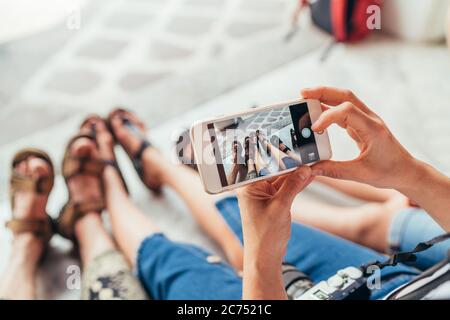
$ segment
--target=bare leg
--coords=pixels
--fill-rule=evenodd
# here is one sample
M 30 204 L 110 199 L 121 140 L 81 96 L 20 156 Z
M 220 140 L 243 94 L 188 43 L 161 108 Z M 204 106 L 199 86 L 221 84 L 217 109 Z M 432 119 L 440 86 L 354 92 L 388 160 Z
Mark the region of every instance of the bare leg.
M 242 270 L 242 248 L 239 241 L 220 214 L 216 208 L 212 197 L 205 192 L 198 176 L 193 170 L 182 165 L 175 165 L 163 157 L 157 149 L 149 147 L 143 152 L 143 162 L 146 179 L 154 184 L 165 184 L 174 189 L 182 198 L 190 210 L 193 216 L 206 233 L 221 246 L 230 262 L 236 270 Z M 105 172 L 106 196 L 114 234 L 121 248 L 130 260 L 134 262 L 138 247 L 143 239 L 151 233 L 157 231 L 156 227 L 132 204 L 121 185 L 116 172 L 112 169 L 108 168 Z M 138 149 L 140 143 L 122 124 L 120 118 L 113 118 L 112 124 L 117 137 L 128 153 L 132 154 Z
M 237 177 L 240 171 L 240 169 L 239 164 L 234 163 L 231 171 L 227 177 L 227 181 L 229 185 L 234 184 L 236 183 Z
M 12 252 L 5 270 L 0 281 L 0 298 L 27 300 L 36 299 L 35 278 L 38 262 L 43 250 L 43 245 L 41 240 L 31 234 L 23 234 L 14 239 L 12 248 Z
M 36 299 L 35 277 L 38 264 L 44 250 L 44 245 L 43 240 L 30 233 L 22 233 L 14 235 L 12 246 L 11 255 L 0 281 L 0 298 L 15 299 Z M 15 217 L 19 219 L 45 219 L 46 215 L 45 210 L 48 198 L 46 195 L 40 195 L 30 191 L 17 191 L 15 198 Z M 50 169 L 47 163 L 43 160 L 36 158 L 30 158 L 18 164 L 15 170 L 24 175 L 37 178 L 50 175 Z
M 286 158 L 286 154 L 271 144 L 272 143 L 267 142 L 267 149 L 270 150 L 271 156 L 274 157 L 277 162 L 280 169 L 281 170 L 285 170 L 286 168 L 282 160 L 285 156 Z
M 395 196 L 383 203 L 370 203 L 355 207 L 339 207 L 312 201 L 298 200 L 294 201 L 292 208 L 292 214 L 293 220 L 303 224 L 309 225 L 352 241 L 374 249 L 384 253 L 388 247 L 388 234 L 392 219 L 396 212 L 406 206 L 406 202 L 404 197 Z
M 287 155 L 295 160 L 299 163 L 302 163 L 302 160 L 300 156 L 296 153 L 291 150 L 290 150 L 286 152 Z
M 224 251 L 231 265 L 237 270 L 242 270 L 243 254 L 242 247 L 239 240 L 234 234 L 216 207 L 213 198 L 204 191 L 202 184 L 197 173 L 190 169 L 182 165 L 173 165 L 163 158 L 157 150 L 149 149 L 144 154 L 144 165 L 148 166 L 154 170 L 161 170 L 160 175 L 162 183 L 167 185 L 175 190 L 182 198 L 201 227 Z
M 116 249 L 115 245 L 109 234 L 108 234 L 98 213 L 93 212 L 87 214 L 78 220 L 75 226 L 75 235 L 78 241 L 81 260 L 84 268 L 96 257 L 110 250 Z
M 259 150 L 256 150 L 255 155 L 255 166 L 258 173 L 260 173 L 260 172 L 262 169 L 267 167 L 267 165 L 262 158 L 262 156 Z
M 350 196 L 364 201 L 375 202 L 384 202 L 389 201 L 392 197 L 400 194 L 396 190 L 388 189 L 381 189 L 373 187 L 369 185 L 351 181 L 346 181 L 334 179 L 331 178 L 318 176 L 313 181 L 318 182 L 324 184 L 341 192 Z
M 254 163 L 253 159 L 249 159 L 247 163 L 248 169 L 248 173 L 246 174 L 249 174 L 253 172 L 258 172 L 256 168 L 255 161 Z
M 74 226 L 75 237 L 77 238 L 83 267 L 85 267 L 96 257 L 107 251 L 115 249 L 115 245 L 105 228 L 101 216 L 95 212 L 91 212 L 86 214 L 77 221 Z M 92 201 L 103 198 L 99 177 L 83 174 L 72 177 L 68 181 L 68 188 L 73 201 L 77 203 L 82 203 Z M 94 158 L 99 157 L 103 159 L 111 159 L 107 153 L 103 150 L 97 151 L 97 147 L 94 142 L 88 139 L 79 139 L 73 143 L 70 152 L 75 157 L 88 157 L 95 154 Z M 102 121 L 97 119 L 90 120 L 96 123 L 98 130 L 102 130 L 106 131 L 106 127 Z M 86 122 L 81 132 L 90 130 L 90 122 Z

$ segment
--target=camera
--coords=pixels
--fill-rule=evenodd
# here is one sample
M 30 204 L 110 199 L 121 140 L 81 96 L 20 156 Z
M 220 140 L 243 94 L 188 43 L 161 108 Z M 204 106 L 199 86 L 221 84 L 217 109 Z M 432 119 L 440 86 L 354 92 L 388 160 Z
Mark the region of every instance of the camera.
M 367 287 L 366 282 L 367 279 L 359 268 L 350 266 L 340 270 L 328 279 L 315 284 L 312 281 L 309 277 L 294 266 L 283 262 L 282 270 L 283 280 L 289 300 L 368 300 L 370 297 L 370 291 Z

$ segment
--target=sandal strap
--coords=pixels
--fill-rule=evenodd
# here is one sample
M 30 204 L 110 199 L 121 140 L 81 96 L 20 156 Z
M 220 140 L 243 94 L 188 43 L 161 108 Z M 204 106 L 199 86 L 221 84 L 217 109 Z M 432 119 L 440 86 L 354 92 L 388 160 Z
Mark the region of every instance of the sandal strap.
M 54 225 L 53 221 L 51 217 L 47 215 L 47 219 L 43 220 L 33 220 L 25 218 L 21 219 L 14 218 L 10 220 L 5 223 L 5 227 L 11 230 L 14 234 L 27 233 L 32 233 L 36 236 L 45 240 L 46 242 L 49 241 L 54 233 Z
M 54 181 L 54 168 L 51 160 L 47 153 L 41 150 L 33 148 L 26 148 L 16 153 L 13 159 L 12 164 L 12 172 L 10 180 L 11 198 L 13 198 L 15 191 L 28 191 L 35 192 L 48 195 L 53 187 Z M 34 157 L 38 158 L 47 162 L 50 168 L 50 175 L 36 179 L 20 174 L 15 171 L 15 167 L 21 162 L 29 158 L 30 157 Z
M 68 202 L 61 210 L 58 220 L 58 233 L 64 237 L 68 239 L 74 240 L 74 228 L 75 224 L 79 219 L 85 215 L 90 212 L 95 212 L 99 214 L 102 212 L 105 207 L 104 201 L 100 199 L 101 200 L 80 203 Z
M 49 194 L 53 187 L 53 177 L 48 176 L 35 179 L 14 172 L 10 179 L 10 184 L 11 188 L 15 191 L 28 191 L 46 195 Z
M 288 151 L 292 151 L 291 150 L 288 146 L 284 146 L 286 147 L 282 150 L 280 149 L 282 152 L 287 153 Z
M 144 174 L 142 156 L 144 152 L 147 148 L 151 146 L 150 142 L 146 140 L 142 140 L 140 146 L 138 150 L 132 157 L 132 161 L 135 168 L 138 173 L 142 180 L 144 176 Z
M 63 166 L 63 175 L 66 180 L 74 176 L 81 174 L 86 174 L 100 177 L 102 174 L 105 167 L 107 163 L 103 160 L 86 158 L 71 157 L 67 157 L 65 162 Z

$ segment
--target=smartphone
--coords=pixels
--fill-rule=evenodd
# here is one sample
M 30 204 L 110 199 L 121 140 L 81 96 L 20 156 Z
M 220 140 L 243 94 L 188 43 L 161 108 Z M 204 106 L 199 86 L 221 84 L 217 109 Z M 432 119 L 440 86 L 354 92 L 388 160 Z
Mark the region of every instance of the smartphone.
M 197 167 L 205 189 L 208 193 L 215 194 L 230 190 L 245 185 L 287 173 L 302 165 L 310 165 L 318 161 L 331 158 L 332 152 L 327 131 L 316 133 L 312 131 L 311 126 L 319 117 L 322 112 L 319 100 L 303 99 L 253 109 L 240 113 L 197 122 L 190 128 L 190 135 L 193 146 Z

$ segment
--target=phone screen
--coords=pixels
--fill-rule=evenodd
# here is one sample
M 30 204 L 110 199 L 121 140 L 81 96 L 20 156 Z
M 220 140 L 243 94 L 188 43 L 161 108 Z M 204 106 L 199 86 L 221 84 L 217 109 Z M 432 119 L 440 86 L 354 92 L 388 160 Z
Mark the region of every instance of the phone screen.
M 320 160 L 314 134 L 311 128 L 312 123 L 309 112 L 307 102 L 280 108 L 274 108 L 226 120 L 209 123 L 207 127 L 213 147 L 220 179 L 223 187 L 266 176 L 274 175 L 301 165 Z

